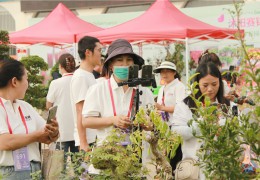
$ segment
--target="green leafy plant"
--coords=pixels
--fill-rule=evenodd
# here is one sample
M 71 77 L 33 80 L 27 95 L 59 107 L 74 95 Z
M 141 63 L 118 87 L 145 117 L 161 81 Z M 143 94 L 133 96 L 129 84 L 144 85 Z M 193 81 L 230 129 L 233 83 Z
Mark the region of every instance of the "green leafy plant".
M 37 56 L 29 56 L 27 57 L 23 57 L 21 60 L 28 72 L 28 76 L 29 86 L 26 94 L 24 100 L 31 104 L 32 106 L 42 110 L 45 109 L 46 99 L 47 92 L 47 88 L 43 84 L 43 76 L 39 75 L 42 70 L 46 70 L 48 69 L 48 65 L 47 64 L 41 57 Z
M 157 168 L 157 177 L 165 179 L 173 179 L 172 174 L 172 169 L 168 159 L 167 156 L 170 155 L 170 157 L 174 157 L 176 150 L 181 142 L 182 140 L 180 136 L 175 133 L 172 132 L 166 122 L 163 121 L 161 117 L 156 110 L 152 107 L 146 109 L 140 108 L 140 109 L 136 115 L 134 122 L 133 122 L 135 126 L 141 127 L 145 127 L 147 131 L 150 131 L 149 136 L 146 136 L 144 133 L 141 137 L 150 144 L 150 147 L 151 151 L 155 157 L 155 164 Z M 134 136 L 130 139 L 134 142 Z
M 176 65 L 176 69 L 179 74 L 182 72 L 183 72 L 184 68 L 184 62 L 183 57 L 184 59 L 183 53 L 185 49 L 185 47 L 183 43 L 177 43 L 179 42 L 175 43 L 174 42 L 175 50 L 173 54 L 170 53 L 169 48 L 166 48 L 167 54 L 165 60 L 168 61 L 172 62 Z
M 194 114 L 193 113 L 193 118 L 188 124 L 190 127 L 193 123 L 197 123 L 200 133 L 193 130 L 193 135 L 199 139 L 203 143 L 197 155 L 199 158 L 199 163 L 198 163 L 203 170 L 205 175 L 207 179 L 217 179 L 221 180 L 228 179 L 241 179 L 249 177 L 241 171 L 241 158 L 243 153 L 243 149 L 241 145 L 243 144 L 244 140 L 241 139 L 241 135 L 242 129 L 240 126 L 240 122 L 237 116 L 232 115 L 232 112 L 229 111 L 225 112 L 229 108 L 224 105 L 220 105 L 216 106 L 212 105 L 209 98 L 205 96 L 204 105 L 202 105 L 201 98 L 197 99 L 194 96 L 199 89 L 192 89 L 193 94 L 191 96 L 195 103 L 197 107 Z M 226 121 L 224 125 L 220 124 L 221 119 L 225 119 Z M 191 86 L 196 88 L 197 82 Z
M 7 31 L 0 30 L 0 60 L 2 59 L 9 58 L 9 47 L 8 45 L 10 44 L 9 40 L 9 36 Z
M 32 180 L 37 180 L 41 179 L 42 175 L 42 171 L 40 170 L 32 173 L 31 174 Z M 0 179 L 1 179 L 1 178 L 0 177 Z
M 254 61 L 250 60 L 244 40 L 244 36 L 241 32 L 239 22 L 242 11 L 243 4 L 234 3 L 235 10 L 228 10 L 237 24 L 238 33 L 236 35 L 241 44 L 241 51 L 243 51 L 244 56 L 241 65 L 241 73 L 246 75 L 246 84 L 248 84 L 249 97 L 254 100 L 255 106 L 249 106 L 249 112 L 245 114 L 241 114 L 237 116 L 233 115 L 231 109 L 222 105 L 215 106 L 211 104 L 209 99 L 206 96 L 204 104 L 199 100 L 203 97 L 196 99 L 195 95 L 198 91 L 196 82 L 189 87 L 192 93 L 191 96 L 197 107 L 194 111 L 195 112 L 193 118 L 189 123 L 189 125 L 196 123 L 200 131 L 200 133 L 193 131 L 193 135 L 204 143 L 197 154 L 200 160 L 198 164 L 203 169 L 207 179 L 218 179 L 222 180 L 227 179 L 259 179 L 259 169 L 254 173 L 246 173 L 242 171 L 241 163 L 242 163 L 244 156 L 244 151 L 243 144 L 250 145 L 251 149 L 256 156 L 256 159 L 250 159 L 259 163 L 260 145 L 260 110 L 259 106 L 260 82 L 260 70 L 255 67 L 259 60 Z M 225 119 L 225 123 L 220 125 L 219 122 L 220 119 Z
M 121 145 L 121 142 L 125 141 L 126 134 L 119 129 L 114 129 L 110 135 L 106 139 L 101 146 L 95 148 L 92 154 L 91 162 L 94 166 L 96 168 L 101 170 L 101 176 L 106 177 L 109 179 L 123 180 L 124 179 L 141 179 L 144 173 L 144 170 L 142 170 L 142 163 L 140 162 L 141 154 L 136 151 L 135 146 L 128 145 L 127 147 Z
M 49 86 L 51 82 L 54 78 L 54 74 L 57 73 L 58 73 L 58 77 L 61 77 L 63 75 L 59 74 L 59 63 L 57 62 L 51 69 L 50 73 L 52 77 L 53 78 L 49 80 L 48 84 Z

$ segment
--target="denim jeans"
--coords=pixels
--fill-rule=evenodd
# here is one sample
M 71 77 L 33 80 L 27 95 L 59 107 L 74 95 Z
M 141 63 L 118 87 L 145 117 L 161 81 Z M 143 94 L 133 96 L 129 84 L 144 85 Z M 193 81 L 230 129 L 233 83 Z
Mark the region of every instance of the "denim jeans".
M 21 171 L 15 171 L 14 166 L 0 166 L 0 174 L 4 175 L 3 176 L 3 180 L 29 180 L 31 179 L 31 175 L 30 174 L 35 172 L 41 170 L 41 166 L 40 162 L 31 161 L 30 163 L 31 167 L 31 170 Z M 41 176 L 40 179 L 42 179 Z
M 60 149 L 60 143 L 61 145 L 61 150 L 64 150 L 65 155 L 68 151 L 69 153 L 69 148 L 70 150 L 70 152 L 79 152 L 79 150 L 77 146 L 75 146 L 75 141 L 67 141 L 65 142 L 57 142 L 56 147 L 56 149 Z

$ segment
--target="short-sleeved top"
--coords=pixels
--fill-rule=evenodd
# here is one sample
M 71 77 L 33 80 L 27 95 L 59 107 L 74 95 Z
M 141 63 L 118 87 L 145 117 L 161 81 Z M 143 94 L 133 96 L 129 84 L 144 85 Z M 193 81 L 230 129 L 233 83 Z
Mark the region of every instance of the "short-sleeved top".
M 158 94 L 157 103 L 162 104 L 163 104 L 162 100 L 164 94 L 164 104 L 166 107 L 170 106 L 174 106 L 175 108 L 176 103 L 181 101 L 186 97 L 185 90 L 185 85 L 177 79 L 175 79 L 170 83 L 161 87 Z M 170 118 L 168 119 L 171 120 L 172 118 L 173 113 L 169 113 Z
M 11 101 L 1 98 L 6 110 L 6 112 L 0 103 L 0 134 L 9 134 L 9 130 L 7 124 L 6 113 L 7 112 L 10 125 L 12 130 L 12 134 L 26 134 L 26 130 L 20 115 L 19 109 L 18 108 L 20 107 L 25 119 L 28 130 L 28 133 L 31 133 L 44 127 L 46 123 L 46 122 L 36 111 L 31 105 L 24 101 L 18 100 L 12 105 Z M 39 149 L 39 142 L 35 142 L 28 145 L 27 144 L 29 159 L 31 161 L 36 161 L 40 162 L 41 161 Z M 14 164 L 13 156 L 12 155 L 12 151 L 6 151 L 0 150 L 0 166 L 13 166 Z
M 59 124 L 60 137 L 58 141 L 64 142 L 66 141 L 70 141 L 74 140 L 74 124 L 70 94 L 70 84 L 73 73 L 66 73 L 60 78 L 52 81 L 49 87 L 49 90 L 47 96 L 47 101 L 51 102 L 54 106 L 56 105 L 58 106 L 56 118 Z
M 72 105 L 74 124 L 74 132 L 75 146 L 79 146 L 80 145 L 80 141 L 77 127 L 77 123 L 76 104 L 78 103 L 85 100 L 85 99 L 87 92 L 92 85 L 96 84 L 96 81 L 94 75 L 90 72 L 84 70 L 80 68 L 79 67 L 74 73 L 72 77 L 70 85 L 71 87 L 71 92 L 70 96 Z M 87 128 L 86 130 L 87 136 L 87 141 L 89 144 L 95 142 L 96 136 L 96 130 Z M 92 101 L 88 101 L 84 103 L 93 103 Z
M 173 114 L 173 119 L 171 122 L 172 127 L 172 131 L 174 131 L 181 135 L 183 139 L 182 149 L 183 155 L 183 159 L 188 158 L 198 159 L 197 154 L 197 152 L 200 148 L 203 142 L 199 141 L 200 140 L 193 136 L 193 130 L 194 130 L 198 133 L 200 133 L 197 123 L 192 123 L 192 127 L 188 126 L 188 122 L 192 119 L 193 119 L 192 114 L 192 112 L 188 106 L 188 105 L 181 101 L 176 104 L 176 106 L 175 110 Z M 226 121 L 226 119 L 222 117 L 219 121 L 219 125 L 224 125 Z M 218 102 L 216 99 L 216 103 Z M 231 108 L 232 110 L 232 105 Z
M 113 108 L 111 100 L 110 92 L 108 82 L 108 80 L 105 80 L 96 84 L 90 88 L 88 92 L 86 97 L 85 102 L 93 102 L 84 104 L 82 113 L 84 117 L 109 117 L 114 116 Z M 116 115 L 123 115 L 127 116 L 132 95 L 134 87 L 129 87 L 125 93 L 123 87 L 119 86 L 112 75 L 110 79 L 111 86 L 113 94 L 114 102 L 116 111 Z M 140 87 L 139 90 L 142 91 L 139 102 L 140 106 L 144 107 L 149 104 L 154 105 L 153 94 L 149 89 L 144 87 Z M 103 141 L 109 134 L 113 127 L 114 126 L 111 126 L 100 129 L 97 129 L 97 146 L 101 145 Z

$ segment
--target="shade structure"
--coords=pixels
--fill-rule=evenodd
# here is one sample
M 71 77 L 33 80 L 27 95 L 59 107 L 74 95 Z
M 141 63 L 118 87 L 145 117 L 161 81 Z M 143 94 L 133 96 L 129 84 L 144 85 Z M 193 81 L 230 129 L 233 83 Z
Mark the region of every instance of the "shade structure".
M 68 44 L 76 43 L 78 40 L 76 34 L 85 32 L 89 32 L 98 31 L 104 29 L 82 20 L 69 10 L 66 6 L 61 3 L 60 2 L 57 6 L 48 16 L 38 23 L 32 26 L 22 30 L 12 33 L 10 33 L 9 37 L 11 44 L 32 44 L 43 43 L 56 45 L 54 44 L 70 43 Z
M 170 41 L 181 40 L 185 41 L 186 50 L 185 55 L 186 83 L 188 83 L 189 75 L 189 39 L 198 39 L 202 40 L 213 39 L 233 39 L 235 34 L 238 31 L 235 29 L 229 29 L 216 27 L 195 19 L 186 15 L 179 10 L 168 0 L 156 0 L 148 10 L 138 17 L 119 25 L 100 31 L 96 32 L 79 34 L 78 38 L 88 35 L 93 36 L 99 38 L 101 42 L 108 44 L 117 39 L 122 38 L 127 40 L 131 42 L 149 42 Z
M 79 38 L 86 35 L 94 36 L 98 38 L 104 43 L 109 43 L 116 39 L 121 38 L 127 39 L 131 42 L 136 41 L 155 41 L 169 40 L 191 38 L 206 39 L 215 38 L 213 39 L 233 38 L 235 33 L 238 30 L 221 28 L 210 25 L 195 19 L 186 15 L 179 10 L 168 0 L 156 0 L 156 2 L 145 12 L 140 16 L 136 18 L 119 25 L 98 32 L 78 34 Z

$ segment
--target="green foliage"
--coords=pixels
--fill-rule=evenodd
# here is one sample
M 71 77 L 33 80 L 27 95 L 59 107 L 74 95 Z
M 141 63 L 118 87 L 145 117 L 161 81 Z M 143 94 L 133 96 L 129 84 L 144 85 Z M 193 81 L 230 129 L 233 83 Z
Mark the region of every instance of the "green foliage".
M 42 70 L 46 70 L 48 69 L 48 65 L 47 64 L 41 57 L 37 56 L 29 56 L 27 57 L 23 57 L 21 60 L 28 72 L 28 75 L 29 87 L 25 96 L 24 100 L 31 104 L 32 106 L 37 108 L 38 109 L 45 109 L 46 99 L 47 92 L 47 88 L 42 84 L 43 80 L 43 76 L 39 75 Z
M 50 74 L 52 75 L 52 79 L 50 81 L 49 79 L 48 86 L 50 84 L 53 79 L 53 75 L 55 73 L 59 73 L 59 63 L 57 62 L 52 68 Z M 61 74 L 59 74 L 59 77 L 61 77 Z
M 40 170 L 32 173 L 31 174 L 32 180 L 37 180 L 41 179 L 42 175 L 42 171 Z M 1 179 L 1 178 L 0 177 L 0 179 Z
M 199 139 L 203 144 L 200 150 L 197 154 L 200 160 L 199 165 L 204 168 L 204 172 L 208 180 L 209 179 L 218 179 L 222 180 L 227 179 L 247 179 L 256 177 L 242 172 L 241 164 L 244 150 L 241 144 L 249 144 L 254 152 L 259 156 L 259 123 L 251 122 L 252 118 L 250 114 L 246 115 L 242 115 L 238 117 L 233 115 L 231 109 L 224 105 L 212 105 L 208 97 L 204 97 L 204 103 L 202 106 L 201 97 L 196 100 L 195 95 L 199 89 L 195 89 L 197 82 L 190 86 L 192 92 L 191 96 L 197 106 L 193 115 L 193 119 L 187 125 L 197 124 L 200 132 L 193 130 L 193 135 Z M 226 121 L 223 125 L 219 123 L 224 120 Z
M 199 139 L 203 144 L 200 150 L 197 154 L 200 160 L 199 164 L 203 169 L 207 179 L 218 179 L 222 180 L 229 179 L 259 179 L 259 169 L 257 170 L 258 174 L 251 174 L 243 173 L 242 170 L 241 164 L 244 158 L 244 149 L 242 145 L 245 144 L 250 145 L 251 149 L 256 155 L 256 159 L 252 159 L 259 164 L 260 130 L 260 113 L 259 102 L 260 86 L 259 69 L 255 68 L 256 63 L 260 60 L 251 61 L 248 54 L 243 37 L 244 37 L 240 32 L 240 27 L 239 22 L 243 4 L 234 3 L 235 7 L 235 10 L 229 10 L 230 14 L 237 24 L 238 32 L 236 36 L 241 43 L 241 49 L 244 55 L 241 66 L 242 68 L 241 73 L 246 75 L 246 84 L 248 85 L 247 90 L 251 93 L 246 95 L 252 99 L 253 99 L 256 105 L 248 107 L 250 112 L 245 115 L 241 114 L 238 116 L 234 116 L 229 108 L 223 105 L 212 105 L 207 97 L 205 97 L 205 101 L 203 105 L 200 98 L 196 100 L 195 95 L 198 91 L 197 87 L 197 83 L 193 83 L 190 87 L 192 93 L 191 95 L 197 107 L 193 116 L 193 119 L 187 124 L 190 125 L 195 124 L 199 129 L 199 131 L 193 131 L 193 135 Z M 225 120 L 222 125 L 218 122 Z M 225 51 L 230 51 L 230 49 L 225 49 Z
M 9 47 L 8 45 L 10 44 L 9 40 L 9 36 L 7 31 L 0 30 L 0 59 L 10 58 L 9 57 Z
M 148 108 L 150 109 L 146 109 L 140 108 L 140 109 L 136 115 L 135 119 L 133 123 L 136 126 L 142 127 L 146 127 L 150 133 L 148 138 L 145 134 L 141 136 L 143 140 L 147 141 L 150 145 L 151 149 L 151 151 L 154 155 L 156 159 L 157 172 L 158 177 L 160 177 L 164 179 L 171 179 L 172 177 L 172 172 L 170 164 L 169 164 L 167 156 L 170 155 L 170 157 L 174 157 L 175 154 L 178 147 L 181 142 L 182 141 L 180 136 L 175 133 L 172 132 L 166 122 L 164 122 L 158 112 L 152 107 Z M 134 141 L 133 140 L 131 139 L 133 143 Z
M 184 44 L 180 43 L 176 43 L 174 44 L 175 46 L 175 52 L 172 54 L 170 53 L 169 48 L 166 48 L 167 54 L 165 60 L 168 61 L 172 62 L 176 65 L 176 69 L 179 74 L 182 72 L 183 72 L 184 68 L 184 62 L 183 57 L 184 59 L 183 53 L 185 49 L 185 48 Z
M 120 129 L 114 129 L 110 135 L 106 139 L 101 146 L 95 148 L 92 154 L 91 162 L 95 168 L 102 170 L 101 172 L 101 176 L 110 179 L 122 180 L 127 179 L 141 179 L 143 173 L 142 168 L 142 163 L 139 162 L 141 153 L 137 153 L 134 148 L 135 146 L 128 145 L 127 147 L 121 146 L 121 142 L 125 140 L 127 134 L 122 133 Z

